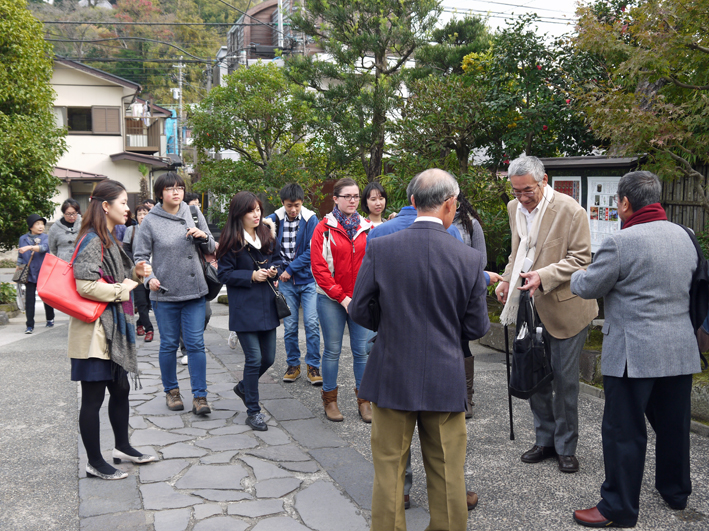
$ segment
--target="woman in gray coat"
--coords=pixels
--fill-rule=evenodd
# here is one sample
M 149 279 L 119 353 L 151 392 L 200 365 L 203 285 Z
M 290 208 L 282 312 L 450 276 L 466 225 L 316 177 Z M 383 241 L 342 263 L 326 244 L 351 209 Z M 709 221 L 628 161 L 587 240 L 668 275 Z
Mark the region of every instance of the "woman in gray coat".
M 72 256 L 76 243 L 76 239 L 81 227 L 81 212 L 79 203 L 75 200 L 70 198 L 64 201 L 61 207 L 63 217 L 52 225 L 48 232 L 49 252 L 63 260 L 69 262 Z
M 214 253 L 215 243 L 203 215 L 198 210 L 198 222 L 196 227 L 188 206 L 184 201 L 185 183 L 176 172 L 169 172 L 158 177 L 154 185 L 154 197 L 160 201 L 143 220 L 135 240 L 134 257 L 136 261 L 152 261 L 153 273 L 145 280 L 145 286 L 150 289 L 150 298 L 160 334 L 159 364 L 168 410 L 179 411 L 184 409 L 176 373 L 176 355 L 181 334 L 187 350 L 188 364 L 193 397 L 192 412 L 198 415 L 204 415 L 212 413 L 207 403 L 206 358 L 203 335 L 208 288 L 195 243 L 199 243 L 205 252 Z
M 486 268 L 487 256 L 485 239 L 481 225 L 479 215 L 476 210 L 467 200 L 462 190 L 458 197 L 459 207 L 454 219 L 453 223 L 460 232 L 465 244 L 479 251 L 482 255 L 483 270 Z M 465 415 L 466 419 L 472 418 L 473 414 L 472 409 L 473 405 L 472 396 L 474 393 L 474 357 L 470 350 L 468 341 L 463 341 L 464 363 L 466 378 L 467 397 Z

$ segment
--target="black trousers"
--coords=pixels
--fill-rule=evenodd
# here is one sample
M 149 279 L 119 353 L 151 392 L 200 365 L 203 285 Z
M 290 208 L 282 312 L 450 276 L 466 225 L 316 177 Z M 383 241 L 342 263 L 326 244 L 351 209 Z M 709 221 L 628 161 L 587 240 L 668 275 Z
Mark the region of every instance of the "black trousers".
M 137 324 L 143 326 L 146 332 L 153 331 L 153 326 L 150 320 L 149 313 L 150 309 L 149 292 L 143 285 L 139 285 L 133 290 L 134 298 L 134 306 L 139 316 L 137 320 Z
M 36 294 L 37 283 L 26 282 L 25 304 L 26 320 L 26 327 L 31 328 L 35 328 L 35 316 Z M 53 308 L 45 303 L 44 302 L 45 315 L 47 321 L 53 321 L 55 318 L 55 313 Z
M 620 378 L 604 376 L 604 388 L 606 397 L 602 429 L 602 436 L 606 479 L 601 488 L 602 501 L 596 506 L 604 517 L 618 524 L 632 526 L 636 524 L 639 510 L 639 501 L 647 444 L 646 416 L 656 434 L 656 462 L 655 487 L 670 506 L 675 509 L 685 508 L 691 489 L 689 454 L 689 436 L 691 413 L 690 397 L 692 381 L 692 375 L 654 378 L 628 378 L 627 374 Z

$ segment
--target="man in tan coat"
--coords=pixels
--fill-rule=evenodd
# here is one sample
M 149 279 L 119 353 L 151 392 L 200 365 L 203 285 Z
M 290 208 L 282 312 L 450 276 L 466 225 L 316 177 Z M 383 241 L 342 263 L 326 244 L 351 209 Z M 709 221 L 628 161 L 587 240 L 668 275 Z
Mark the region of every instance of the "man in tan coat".
M 554 380 L 530 398 L 537 440 L 533 447 L 522 455 L 521 460 L 526 463 L 538 463 L 548 458 L 557 457 L 561 472 L 578 472 L 579 465 L 575 455 L 578 431 L 579 356 L 586 338 L 588 324 L 597 316 L 598 307 L 595 300 L 584 300 L 570 292 L 570 278 L 575 271 L 586 268 L 591 262 L 590 232 L 585 210 L 571 197 L 553 191 L 541 161 L 537 157 L 523 156 L 511 162 L 508 173 L 515 199 L 508 204 L 508 210 L 512 235 L 512 252 L 501 282 L 496 289 L 497 299 L 506 305 L 500 318 L 503 324 L 512 324 L 516 320 L 520 290 L 528 290 L 534 299 L 536 311 L 548 334 L 551 350 L 551 362 Z

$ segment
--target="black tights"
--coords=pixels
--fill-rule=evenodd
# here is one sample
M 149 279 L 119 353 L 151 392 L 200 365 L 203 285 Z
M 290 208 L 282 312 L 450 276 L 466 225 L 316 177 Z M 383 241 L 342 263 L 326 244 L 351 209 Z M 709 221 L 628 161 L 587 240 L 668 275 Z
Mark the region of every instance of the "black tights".
M 79 422 L 81 437 L 87 453 L 88 463 L 102 473 L 111 473 L 113 469 L 104 459 L 101 452 L 99 412 L 104 400 L 106 387 L 110 394 L 108 406 L 109 419 L 114 432 L 115 448 L 130 455 L 141 455 L 130 446 L 128 435 L 129 409 L 129 395 L 130 387 L 127 377 L 124 373 L 117 381 L 81 382 L 82 390 L 82 398 Z

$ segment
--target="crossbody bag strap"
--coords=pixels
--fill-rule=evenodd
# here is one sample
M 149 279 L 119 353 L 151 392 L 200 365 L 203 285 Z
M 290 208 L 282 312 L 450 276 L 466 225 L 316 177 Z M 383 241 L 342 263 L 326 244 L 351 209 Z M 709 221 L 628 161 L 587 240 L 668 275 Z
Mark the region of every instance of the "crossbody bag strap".
M 260 267 L 258 263 L 253 256 L 250 251 L 249 247 L 246 247 L 246 252 L 247 252 L 254 263 L 255 269 L 255 271 L 259 271 Z M 271 279 L 267 277 L 266 282 L 270 287 L 277 297 L 278 293 L 272 283 Z

